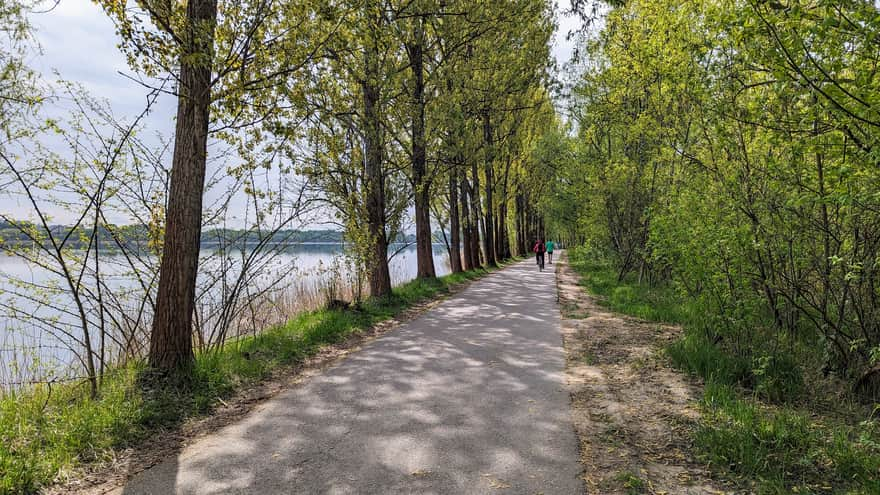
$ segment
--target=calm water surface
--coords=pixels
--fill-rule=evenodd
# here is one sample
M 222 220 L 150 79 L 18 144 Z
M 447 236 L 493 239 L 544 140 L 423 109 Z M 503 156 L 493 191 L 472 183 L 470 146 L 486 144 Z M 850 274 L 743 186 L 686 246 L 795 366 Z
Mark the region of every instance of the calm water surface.
M 45 286 L 61 283 L 61 279 L 44 269 L 32 265 L 17 257 L 0 255 L 0 367 L 10 368 L 13 361 L 28 363 L 44 363 L 40 366 L 63 368 L 78 365 L 68 345 L 44 331 L 34 328 L 34 324 L 25 317 L 15 317 L 16 311 L 21 315 L 35 314 L 44 319 L 55 319 L 61 324 L 75 322 L 73 314 L 65 314 L 73 308 L 69 294 L 62 293 L 49 299 L 59 310 L 26 297 L 16 296 L 9 291 L 15 288 L 14 279 Z M 299 244 L 285 248 L 270 261 L 265 274 L 254 281 L 254 286 L 277 278 L 284 273 L 284 284 L 312 287 L 320 285 L 326 280 L 328 271 L 335 264 L 341 267 L 342 277 L 346 276 L 342 244 Z M 399 285 L 415 278 L 417 271 L 415 246 L 391 246 L 391 253 L 401 249 L 389 262 L 393 285 Z M 122 262 L 121 256 L 115 261 L 113 256 L 108 256 L 102 271 L 111 274 L 109 285 L 118 288 L 135 287 L 134 279 L 119 268 L 113 268 L 113 261 Z M 450 273 L 449 260 L 443 245 L 434 245 L 434 259 L 437 276 Z M 20 370 L 0 369 L 0 384 L 11 376 L 26 374 Z M 204 279 L 204 273 L 215 269 L 216 259 L 202 264 L 200 280 Z M 203 249 L 201 258 L 208 259 L 212 252 Z M 31 358 L 23 358 L 22 352 L 30 353 Z

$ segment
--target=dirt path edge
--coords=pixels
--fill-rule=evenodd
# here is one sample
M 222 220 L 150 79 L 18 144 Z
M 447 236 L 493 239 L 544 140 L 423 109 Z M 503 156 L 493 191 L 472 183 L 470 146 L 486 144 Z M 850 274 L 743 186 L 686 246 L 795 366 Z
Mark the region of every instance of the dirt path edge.
M 563 253 L 556 265 L 558 298 L 562 317 L 563 342 L 566 355 L 566 380 L 571 397 L 573 423 L 579 440 L 587 494 L 711 494 L 734 493 L 721 483 L 712 479 L 705 467 L 695 459 L 690 440 L 700 418 L 697 402 L 701 392 L 701 384 L 672 368 L 662 355 L 662 348 L 680 335 L 680 327 L 647 322 L 613 313 L 599 304 L 581 284 L 581 276 L 569 265 L 567 253 Z

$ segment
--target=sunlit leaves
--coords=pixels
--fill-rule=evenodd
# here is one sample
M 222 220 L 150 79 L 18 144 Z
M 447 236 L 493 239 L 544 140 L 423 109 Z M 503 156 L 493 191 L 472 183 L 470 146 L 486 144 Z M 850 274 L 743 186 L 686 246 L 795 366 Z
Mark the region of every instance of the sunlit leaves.
M 868 352 L 880 339 L 873 302 L 878 293 L 876 270 L 880 175 L 877 168 L 878 100 L 880 93 L 876 39 L 878 9 L 870 2 L 849 1 L 785 2 L 714 0 L 681 3 L 661 0 L 640 0 L 616 8 L 608 16 L 605 28 L 587 45 L 593 59 L 576 92 L 572 110 L 579 123 L 580 168 L 589 185 L 577 193 L 583 234 L 616 255 L 621 271 L 636 270 L 672 278 L 690 292 L 710 296 L 724 308 L 764 306 L 776 331 L 819 334 L 828 344 L 829 365 L 855 371 L 866 364 Z M 866 341 L 851 349 L 848 334 L 865 335 Z

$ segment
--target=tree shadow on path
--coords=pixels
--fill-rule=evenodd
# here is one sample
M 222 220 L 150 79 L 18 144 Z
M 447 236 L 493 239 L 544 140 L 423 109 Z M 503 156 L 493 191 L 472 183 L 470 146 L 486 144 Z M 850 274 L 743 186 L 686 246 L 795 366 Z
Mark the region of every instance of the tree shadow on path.
M 498 489 L 506 493 L 582 493 L 581 469 L 563 376 L 564 360 L 552 270 L 541 273 L 530 262 L 523 262 L 482 280 L 417 319 L 376 340 L 329 369 L 260 406 L 246 418 L 187 447 L 181 454 L 135 477 L 124 490 L 124 494 L 218 493 L 484 493 Z

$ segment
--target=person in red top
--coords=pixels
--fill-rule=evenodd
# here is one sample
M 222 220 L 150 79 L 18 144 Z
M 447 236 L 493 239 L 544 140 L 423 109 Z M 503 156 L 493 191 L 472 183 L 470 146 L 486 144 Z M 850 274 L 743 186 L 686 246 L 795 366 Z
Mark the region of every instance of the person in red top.
M 545 244 L 542 240 L 537 240 L 533 247 L 533 251 L 536 255 L 536 261 L 539 267 L 539 270 L 543 270 L 544 266 L 544 262 Z

